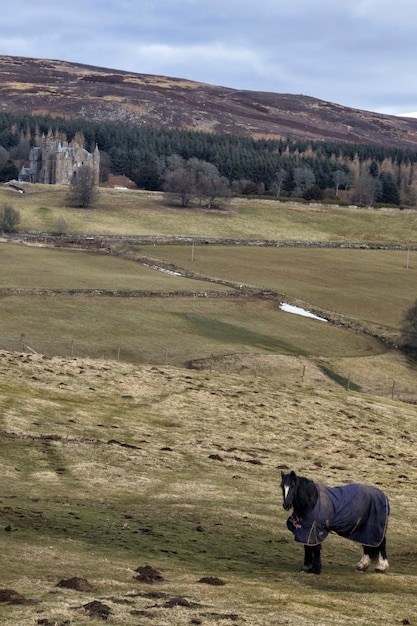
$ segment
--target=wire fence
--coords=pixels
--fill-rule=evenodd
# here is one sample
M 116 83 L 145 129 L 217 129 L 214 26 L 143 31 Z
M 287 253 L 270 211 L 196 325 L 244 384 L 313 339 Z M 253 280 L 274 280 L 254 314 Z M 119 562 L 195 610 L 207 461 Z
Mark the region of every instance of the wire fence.
M 151 342 L 145 342 L 137 338 L 131 342 L 120 343 L 113 341 L 111 335 L 101 340 L 91 336 L 72 338 L 57 337 L 41 338 L 21 334 L 17 337 L 0 336 L 0 351 L 13 352 L 23 354 L 30 354 L 51 357 L 89 359 L 111 361 L 118 361 L 141 365 L 147 364 L 156 365 L 169 365 L 180 366 L 184 365 L 184 354 L 180 355 L 173 345 L 162 345 L 157 346 Z
M 51 357 L 90 359 L 154 365 L 170 365 L 217 371 L 235 371 L 258 377 L 274 377 L 282 382 L 295 383 L 308 386 L 312 384 L 320 386 L 322 382 L 308 369 L 316 371 L 317 366 L 312 363 L 311 367 L 302 364 L 297 368 L 262 366 L 261 360 L 265 355 L 254 353 L 250 364 L 244 360 L 251 355 L 234 355 L 232 366 L 230 357 L 215 357 L 185 361 L 182 355 L 177 354 L 173 345 L 150 350 L 138 349 L 138 345 L 122 344 L 114 344 L 110 342 L 94 342 L 91 337 L 87 339 L 50 340 L 31 338 L 27 338 L 24 333 L 17 337 L 0 336 L 0 350 Z M 336 383 L 348 391 L 356 393 L 367 393 L 411 404 L 417 404 L 417 387 L 407 384 L 400 378 L 388 382 L 375 379 L 365 388 L 358 384 L 354 376 L 348 378 L 340 376 L 320 365 L 317 368 L 326 375 L 323 379 L 328 383 Z M 227 361 L 229 365 L 224 367 L 220 364 Z
M 65 357 L 91 358 L 95 359 L 100 358 L 108 360 L 124 360 L 131 361 L 132 359 L 127 357 L 133 352 L 128 346 L 103 344 L 91 342 L 70 340 L 64 340 L 60 341 L 55 339 L 49 341 L 44 339 L 38 340 L 31 338 L 27 340 L 26 335 L 23 334 L 19 337 L 8 337 L 0 336 L 0 350 L 11 352 L 15 352 L 35 354 L 50 356 Z M 138 358 L 136 362 L 141 362 L 142 359 Z

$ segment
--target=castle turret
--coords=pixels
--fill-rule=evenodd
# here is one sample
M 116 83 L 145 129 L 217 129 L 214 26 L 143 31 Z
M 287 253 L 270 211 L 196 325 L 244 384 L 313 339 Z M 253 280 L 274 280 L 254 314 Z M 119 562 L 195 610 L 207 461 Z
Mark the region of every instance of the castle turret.
M 92 168 L 94 177 L 95 185 L 99 184 L 100 155 L 97 144 L 92 154 L 73 141 L 69 145 L 67 141 L 62 142 L 57 135 L 54 137 L 51 129 L 47 135 L 43 134 L 41 139 L 40 146 L 32 149 L 30 159 L 33 182 L 52 184 L 70 184 L 79 167 L 85 165 Z

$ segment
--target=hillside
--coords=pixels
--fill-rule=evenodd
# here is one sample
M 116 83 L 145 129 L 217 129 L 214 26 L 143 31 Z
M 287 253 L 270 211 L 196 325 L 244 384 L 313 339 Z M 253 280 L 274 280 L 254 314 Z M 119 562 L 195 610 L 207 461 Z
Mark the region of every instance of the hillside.
M 119 121 L 137 125 L 152 125 L 157 127 L 187 129 L 219 133 L 227 133 L 255 137 L 330 140 L 390 146 L 413 149 L 417 147 L 417 120 L 379 114 L 346 107 L 307 96 L 238 90 L 175 78 L 134 73 L 54 60 L 45 60 L 2 55 L 0 59 L 0 94 L 3 112 L 59 116 L 100 121 Z
M 414 543 L 409 540 L 416 518 L 414 487 L 416 479 L 416 407 L 352 392 L 237 375 L 66 358 L 53 358 L 0 351 L 1 392 L 0 464 L 4 481 L 1 497 L 2 537 L 0 624 L 34 625 L 108 624 L 132 626 L 182 626 L 193 623 L 208 626 L 266 626 L 271 624 L 337 626 L 417 623 Z M 295 544 L 286 527 L 287 512 L 282 509 L 279 481 L 280 471 L 288 468 L 331 485 L 360 480 L 381 486 L 392 502 L 388 543 L 391 568 L 386 575 L 354 573 L 361 547 L 331 535 L 323 546 L 323 572 L 318 578 L 299 573 L 303 548 Z
M 114 246 L 96 254 L 2 241 L 3 286 L 17 291 L 2 295 L 2 334 L 12 352 L 0 345 L 0 438 L 3 487 L 0 499 L 2 549 L 0 603 L 0 624 L 59 626 L 108 623 L 141 626 L 266 626 L 272 624 L 338 626 L 417 623 L 415 549 L 409 538 L 416 521 L 414 487 L 417 477 L 415 371 L 395 350 L 372 350 L 373 343 L 343 328 L 284 313 L 269 299 L 239 298 L 228 308 L 229 298 L 213 298 L 214 283 L 201 283 L 149 267 L 155 258 L 205 275 L 287 292 L 314 304 L 323 293 L 327 308 L 366 319 L 397 314 L 414 297 L 417 260 L 413 248 L 405 265 L 405 247 L 416 240 L 415 212 L 327 207 L 235 198 L 225 210 L 180 209 L 164 203 L 163 194 L 102 188 L 95 208 L 89 211 L 66 207 L 66 190 L 58 186 L 31 186 L 25 194 L 7 185 L 0 187 L 0 199 L 13 204 L 22 215 L 20 238 L 28 243 L 24 231 L 50 232 L 61 217 L 68 233 L 86 233 L 91 248 L 104 232 L 114 236 L 182 234 L 184 246 Z M 280 471 L 289 469 L 330 485 L 360 481 L 380 486 L 391 500 L 388 546 L 391 569 L 383 575 L 353 571 L 361 553 L 359 546 L 331 535 L 323 546 L 323 573 L 318 577 L 299 573 L 303 552 L 287 530 L 279 485 Z M 293 241 L 363 241 L 362 249 L 341 249 L 347 255 L 336 265 L 336 248 L 325 259 L 302 249 L 291 259 L 286 249 L 236 246 L 227 254 L 206 243 L 190 245 L 201 234 L 208 237 L 285 238 Z M 210 359 L 217 348 L 232 358 L 217 359 L 201 370 L 184 368 L 185 356 L 175 355 L 173 341 L 202 355 L 202 341 Z M 264 342 L 276 337 L 303 343 L 300 356 L 280 354 Z M 310 338 L 332 353 L 331 358 L 313 360 L 305 349 Z M 133 298 L 131 292 L 107 298 L 104 289 L 153 289 L 153 296 Z M 90 343 L 95 332 L 97 359 L 79 357 L 81 338 Z M 370 241 L 401 242 L 404 248 L 392 251 L 367 249 Z M 126 363 L 122 340 L 135 354 L 134 362 Z M 68 338 L 59 357 L 52 342 Z M 46 337 L 45 349 L 39 346 L 36 326 Z M 109 359 L 103 339 L 116 342 Z M 404 387 L 413 391 L 408 403 L 401 400 Z M 190 295 L 175 294 L 189 280 Z M 31 353 L 18 351 L 24 338 Z M 336 350 L 335 335 L 346 337 Z M 367 271 L 359 290 L 354 282 Z M 28 288 L 54 290 L 30 294 Z M 147 358 L 148 345 L 158 358 Z M 79 292 L 92 288 L 96 295 Z M 363 345 L 359 354 L 352 347 Z

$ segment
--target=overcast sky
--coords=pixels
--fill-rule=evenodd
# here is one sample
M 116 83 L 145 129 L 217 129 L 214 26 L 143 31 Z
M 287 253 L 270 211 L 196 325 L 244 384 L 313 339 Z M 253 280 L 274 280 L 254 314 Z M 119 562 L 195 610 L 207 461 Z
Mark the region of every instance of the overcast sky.
M 417 112 L 417 0 L 92 0 L 15 0 L 11 10 L 3 11 L 0 38 L 0 54 L 62 60 L 136 72 L 183 78 L 232 88 L 307 95 L 351 107 L 390 114 Z

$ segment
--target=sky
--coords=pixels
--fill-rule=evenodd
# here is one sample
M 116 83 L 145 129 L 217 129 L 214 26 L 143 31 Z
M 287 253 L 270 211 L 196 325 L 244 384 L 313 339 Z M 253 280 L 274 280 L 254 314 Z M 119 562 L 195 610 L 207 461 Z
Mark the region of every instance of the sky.
M 306 95 L 350 107 L 393 115 L 417 113 L 417 0 L 91 0 L 14 0 L 13 10 L 3 11 L 0 38 L 0 54 L 60 60 L 134 72 L 181 78 L 237 89 Z

